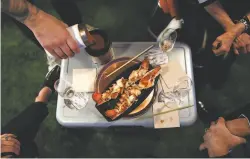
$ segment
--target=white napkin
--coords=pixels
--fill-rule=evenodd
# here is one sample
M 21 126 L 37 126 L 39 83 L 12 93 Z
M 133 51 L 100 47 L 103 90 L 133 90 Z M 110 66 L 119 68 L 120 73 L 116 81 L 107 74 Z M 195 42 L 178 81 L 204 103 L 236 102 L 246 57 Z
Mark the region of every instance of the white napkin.
M 172 61 L 163 67 L 162 66 L 162 71 L 161 75 L 166 83 L 170 88 L 174 86 L 180 77 L 186 76 L 186 74 L 179 63 L 174 61 Z M 154 127 L 157 128 L 167 128 L 180 127 L 179 111 L 176 111 L 157 116 L 154 117 Z M 171 108 L 165 107 L 164 108 L 163 103 L 156 102 L 153 107 L 153 112 L 154 114 L 167 111 L 173 109 Z M 161 91 L 162 90 L 161 85 L 159 80 L 158 85 L 159 91 Z M 164 90 L 167 91 L 168 89 L 165 84 L 163 84 Z
M 92 69 L 73 69 L 73 80 L 72 84 L 75 91 L 80 92 L 94 92 L 94 84 L 96 76 L 96 69 L 94 68 L 90 68 Z

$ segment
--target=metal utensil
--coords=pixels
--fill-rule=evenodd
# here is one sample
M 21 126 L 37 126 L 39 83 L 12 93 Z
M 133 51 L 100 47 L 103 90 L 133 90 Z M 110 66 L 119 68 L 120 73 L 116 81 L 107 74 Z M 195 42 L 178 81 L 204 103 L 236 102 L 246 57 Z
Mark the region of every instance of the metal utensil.
M 145 53 L 149 50 L 155 46 L 153 45 L 152 45 L 146 49 L 134 57 L 124 64 L 118 68 L 116 69 L 112 72 L 105 77 L 107 78 L 115 73 L 128 64 L 140 56 Z
M 89 32 L 87 28 L 85 23 L 83 24 L 82 25 L 84 30 L 86 34 L 89 44 L 88 46 L 93 45 L 96 43 L 96 42 L 94 38 Z

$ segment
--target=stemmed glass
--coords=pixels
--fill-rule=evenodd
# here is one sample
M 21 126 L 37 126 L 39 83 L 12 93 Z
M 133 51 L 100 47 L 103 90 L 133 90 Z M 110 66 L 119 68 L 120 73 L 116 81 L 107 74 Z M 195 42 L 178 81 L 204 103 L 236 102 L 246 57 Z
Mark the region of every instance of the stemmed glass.
M 182 76 L 184 77 L 179 78 L 175 85 L 167 92 L 166 93 L 163 89 L 159 94 L 158 98 L 158 102 L 163 102 L 165 106 L 170 107 L 168 108 L 173 108 L 177 106 L 177 105 L 181 105 L 183 102 L 183 98 L 187 96 L 192 87 L 193 83 L 191 79 L 187 76 Z
M 83 108 L 87 105 L 88 99 L 88 94 L 85 92 L 76 92 L 72 85 L 72 84 L 67 81 L 63 79 L 60 79 L 56 81 L 54 85 L 55 90 L 57 91 L 59 95 L 63 98 L 66 105 L 67 106 L 72 109 L 74 108 L 78 109 L 78 110 Z
M 176 33 L 175 29 L 167 28 L 169 29 L 164 30 L 159 36 L 157 40 L 159 42 L 159 46 L 162 51 L 166 53 L 167 52 L 171 51 L 173 48 L 177 38 L 177 31 Z
M 168 63 L 168 58 L 167 54 L 165 54 L 160 50 L 162 49 L 156 48 L 158 49 L 153 49 L 149 51 L 145 54 L 145 59 L 146 57 L 149 61 L 151 65 L 156 66 L 166 64 Z

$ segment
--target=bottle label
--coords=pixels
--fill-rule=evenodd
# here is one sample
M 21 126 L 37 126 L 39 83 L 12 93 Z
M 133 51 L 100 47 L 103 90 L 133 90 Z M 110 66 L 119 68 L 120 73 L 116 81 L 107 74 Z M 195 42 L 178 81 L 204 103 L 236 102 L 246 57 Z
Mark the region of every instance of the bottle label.
M 68 28 L 67 29 L 71 35 L 77 42 L 77 43 L 80 48 L 84 47 L 82 48 L 86 48 L 86 46 L 83 41 L 82 39 L 78 28 L 78 24 L 76 24 Z

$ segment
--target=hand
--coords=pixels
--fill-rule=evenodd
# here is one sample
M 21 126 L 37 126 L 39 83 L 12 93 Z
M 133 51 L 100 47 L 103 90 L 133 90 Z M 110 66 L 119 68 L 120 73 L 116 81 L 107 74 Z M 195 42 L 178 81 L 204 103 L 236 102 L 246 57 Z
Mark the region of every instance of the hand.
M 165 14 L 169 13 L 170 8 L 169 10 L 168 6 L 167 1 L 163 0 L 159 0 L 158 3 L 158 5 L 161 9 L 162 7 L 162 9 Z
M 218 37 L 217 38 L 212 45 L 213 45 L 213 48 L 212 49 L 214 53 L 218 55 L 221 54 L 225 54 L 229 52 L 232 44 L 234 40 L 236 37 L 235 33 L 228 31 L 230 32 L 227 32 L 223 34 Z
M 244 33 L 242 34 L 236 38 L 235 43 L 234 41 L 233 46 L 235 54 L 244 53 L 250 53 L 250 36 L 246 33 Z
M 229 130 L 226 127 L 224 118 L 219 118 L 218 122 L 215 125 L 215 122 L 212 122 L 210 127 L 203 137 L 204 141 L 205 142 L 200 145 L 200 150 L 208 149 L 209 158 L 210 157 L 219 157 L 228 154 L 229 150 L 235 146 L 246 142 L 246 140 L 245 139 L 231 134 Z
M 11 152 L 17 155 L 17 157 L 20 153 L 20 142 L 14 138 L 17 138 L 12 134 L 4 134 L 2 135 L 1 136 L 1 153 L 7 152 Z
M 66 59 L 66 58 L 74 56 L 74 53 L 79 53 L 80 51 L 76 41 L 74 40 L 66 28 L 69 27 L 61 21 L 50 15 L 40 10 L 38 14 L 32 19 L 34 20 L 25 21 L 25 23 L 32 31 L 37 39 L 43 47 L 47 50 L 55 57 L 61 59 Z
M 229 121 L 226 122 L 226 126 L 231 133 L 232 134 L 240 137 L 244 137 L 248 135 L 250 135 L 250 127 L 247 119 L 245 118 L 239 118 L 241 119 L 236 119 Z

